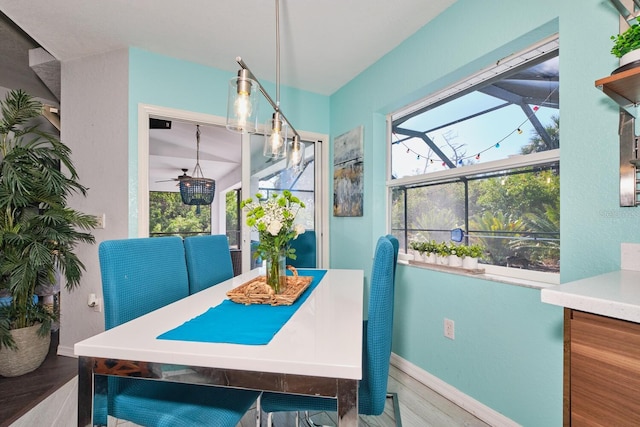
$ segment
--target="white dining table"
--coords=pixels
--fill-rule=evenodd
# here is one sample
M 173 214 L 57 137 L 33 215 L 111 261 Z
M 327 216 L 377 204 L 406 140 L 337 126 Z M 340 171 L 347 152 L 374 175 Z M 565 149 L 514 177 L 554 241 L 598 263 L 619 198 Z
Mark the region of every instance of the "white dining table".
M 338 426 L 358 426 L 358 386 L 362 371 L 363 270 L 329 269 L 319 284 L 267 345 L 250 345 L 181 341 L 157 339 L 159 335 L 176 327 L 217 305 L 227 298 L 226 292 L 261 274 L 257 269 L 233 278 L 75 344 L 74 351 L 79 358 L 78 393 L 78 426 L 92 425 L 92 418 L 95 375 L 131 375 L 133 370 L 136 376 L 173 381 L 206 383 L 212 385 L 337 398 Z M 186 369 L 168 369 L 173 366 L 179 366 Z M 112 367 L 127 366 L 122 371 Z M 197 375 L 184 374 L 185 370 Z

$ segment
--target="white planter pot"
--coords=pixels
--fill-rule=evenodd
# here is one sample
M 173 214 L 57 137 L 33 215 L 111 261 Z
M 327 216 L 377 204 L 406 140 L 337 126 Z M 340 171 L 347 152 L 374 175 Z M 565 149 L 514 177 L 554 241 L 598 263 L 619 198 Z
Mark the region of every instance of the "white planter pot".
M 620 58 L 620 65 L 621 67 L 630 63 L 636 61 L 640 60 L 640 49 L 636 49 L 636 50 L 631 51 L 624 55 Z
M 463 268 L 473 270 L 478 268 L 478 258 L 475 258 L 467 256 L 463 258 L 462 265 Z
M 463 259 L 456 255 L 450 255 L 448 260 L 449 266 L 456 267 L 462 267 L 463 261 Z
M 449 257 L 447 256 L 436 255 L 437 264 L 440 265 L 449 265 Z
M 427 253 L 429 254 L 425 254 L 425 262 L 433 264 L 437 263 L 436 262 L 436 255 L 433 253 Z

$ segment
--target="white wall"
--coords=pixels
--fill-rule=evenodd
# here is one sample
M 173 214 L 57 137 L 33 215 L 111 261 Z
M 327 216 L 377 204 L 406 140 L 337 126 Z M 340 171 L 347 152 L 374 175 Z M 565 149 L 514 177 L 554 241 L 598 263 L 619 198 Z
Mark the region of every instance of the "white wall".
M 75 196 L 70 199 L 70 206 L 88 214 L 106 214 L 105 229 L 94 230 L 96 244 L 79 246 L 77 252 L 86 269 L 79 288 L 70 293 L 61 291 L 61 325 L 59 354 L 73 355 L 73 344 L 104 329 L 104 314 L 87 307 L 88 294 L 93 293 L 102 298 L 98 253 L 98 243 L 103 240 L 128 237 L 129 214 L 128 209 L 128 110 L 128 50 L 125 49 L 61 63 L 61 140 L 71 148 L 73 161 L 82 184 L 89 188 L 87 197 Z

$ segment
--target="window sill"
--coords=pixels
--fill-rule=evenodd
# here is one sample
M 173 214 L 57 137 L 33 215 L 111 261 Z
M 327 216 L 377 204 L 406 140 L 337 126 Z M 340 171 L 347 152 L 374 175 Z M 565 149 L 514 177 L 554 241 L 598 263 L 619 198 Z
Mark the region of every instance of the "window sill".
M 398 263 L 417 268 L 441 272 L 451 274 L 461 275 L 478 279 L 485 280 L 534 289 L 543 289 L 555 286 L 558 283 L 552 283 L 521 277 L 517 277 L 502 275 L 486 269 L 482 272 L 478 271 L 482 269 L 472 271 L 461 268 L 410 261 L 406 259 L 399 259 Z

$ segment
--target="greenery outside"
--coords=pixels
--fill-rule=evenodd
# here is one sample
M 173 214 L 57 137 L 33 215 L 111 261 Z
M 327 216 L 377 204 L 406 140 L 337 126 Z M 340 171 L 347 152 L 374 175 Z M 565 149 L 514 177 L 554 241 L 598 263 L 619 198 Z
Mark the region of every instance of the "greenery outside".
M 211 233 L 211 206 L 209 205 L 200 207 L 200 213 L 196 214 L 197 207 L 183 204 L 179 192 L 150 192 L 150 213 L 149 228 L 150 236 L 177 235 L 184 237 L 192 235 Z
M 467 245 L 477 244 L 484 249 L 481 261 L 493 265 L 514 267 L 547 272 L 560 272 L 560 204 L 559 164 L 553 164 L 507 171 L 462 179 L 449 183 L 418 186 L 410 188 L 397 187 L 392 190 L 392 229 L 397 235 L 399 230 L 406 231 L 406 243 L 416 242 L 449 241 L 451 229 L 462 228 L 465 232 Z M 533 133 L 528 144 L 522 147 L 522 154 L 546 150 L 538 136 Z M 554 117 L 553 124 L 545 129 L 559 144 L 559 118 Z

